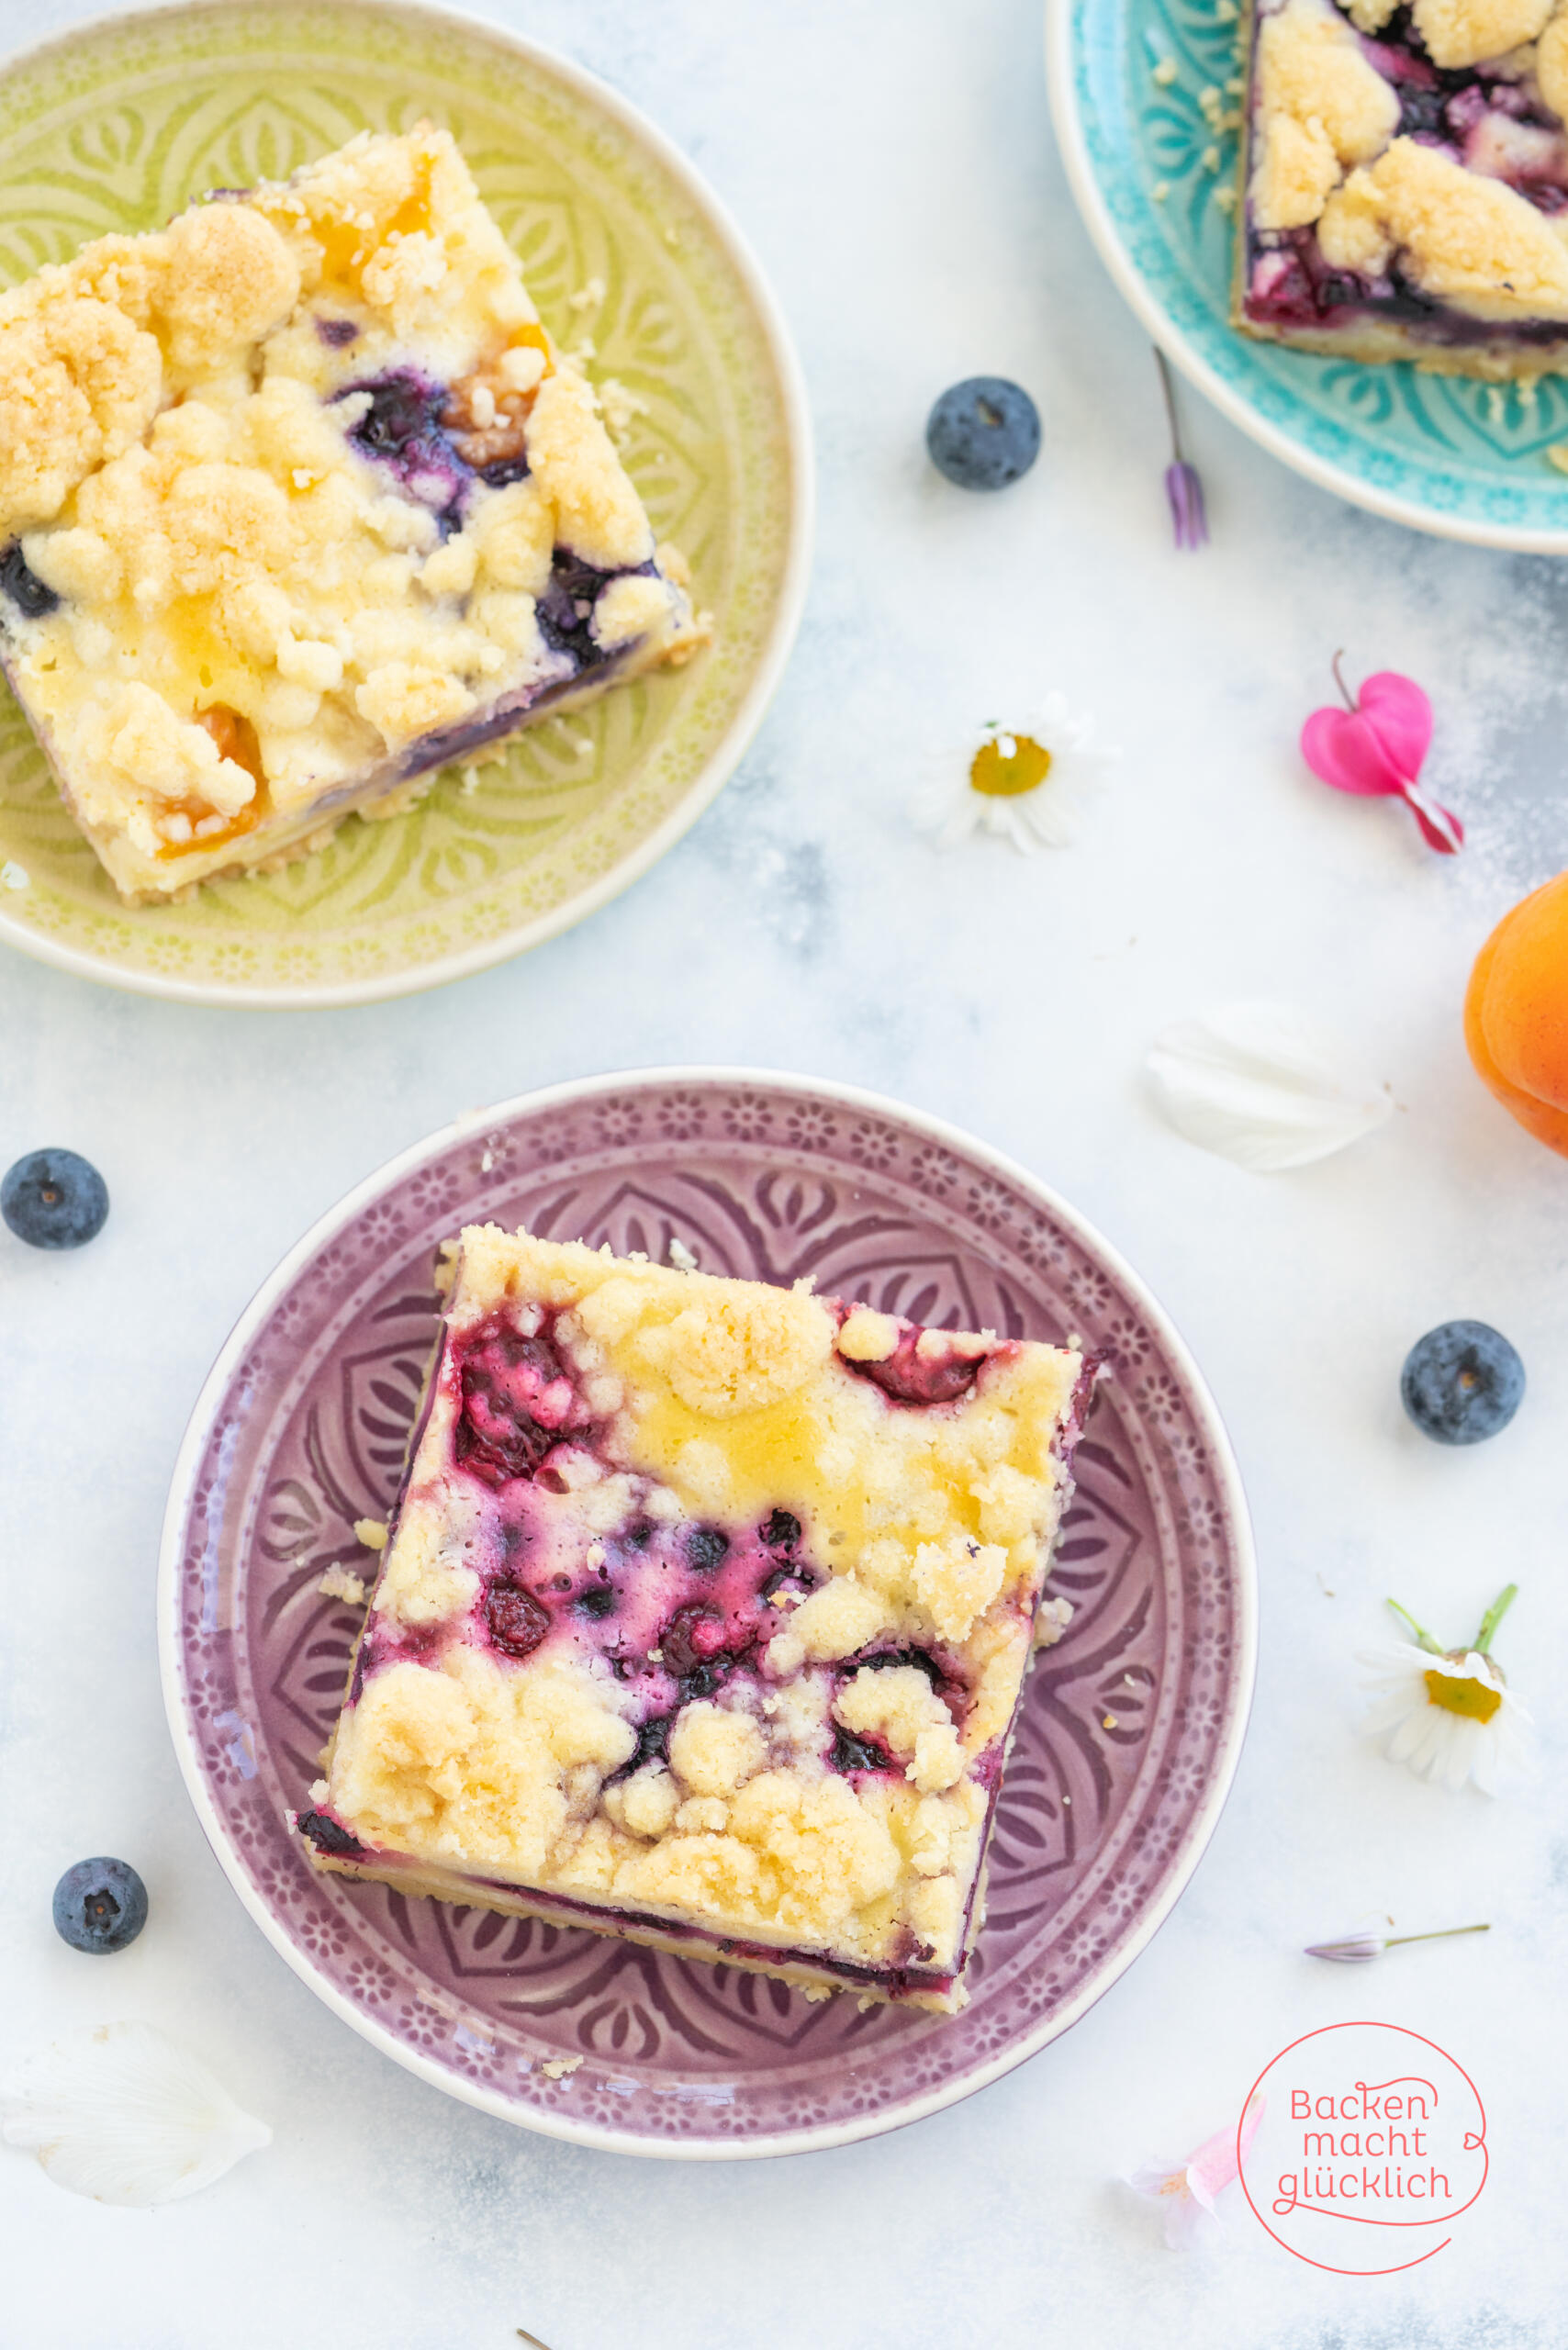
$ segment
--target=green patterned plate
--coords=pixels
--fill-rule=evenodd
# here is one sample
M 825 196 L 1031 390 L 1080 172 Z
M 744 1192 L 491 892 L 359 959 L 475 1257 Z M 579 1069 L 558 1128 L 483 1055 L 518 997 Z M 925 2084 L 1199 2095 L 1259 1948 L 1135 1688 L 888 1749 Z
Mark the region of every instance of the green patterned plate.
M 1568 441 L 1568 376 L 1544 375 L 1533 388 L 1419 372 L 1407 363 L 1374 366 L 1306 355 L 1242 336 L 1228 322 L 1235 215 L 1224 207 L 1238 169 L 1234 132 L 1216 136 L 1205 118 L 1201 94 L 1224 89 L 1242 70 L 1236 50 L 1240 21 L 1236 0 L 1047 0 L 1047 39 L 1053 112 L 1060 150 L 1081 213 L 1115 283 L 1150 334 L 1218 408 L 1274 455 L 1329 490 L 1380 515 L 1427 532 L 1477 543 L 1551 554 L 1568 553 L 1568 482 L 1545 453 Z M 1231 92 L 1221 110 L 1238 110 Z
M 786 330 L 755 263 L 712 196 L 667 141 L 619 97 L 573 65 L 499 31 L 434 10 L 353 0 L 200 0 L 95 24 L 17 60 L 0 77 L 0 285 L 14 283 L 100 234 L 159 226 L 199 191 L 284 175 L 364 129 L 405 129 L 423 115 L 452 129 L 519 256 L 548 326 L 568 348 L 592 338 L 594 375 L 617 377 L 642 402 L 622 451 L 656 529 L 691 559 L 697 599 L 715 613 L 716 642 L 685 670 L 640 681 L 524 734 L 467 789 L 453 769 L 409 816 L 376 824 L 350 817 L 326 849 L 273 876 L 209 885 L 174 907 L 124 909 L 69 819 L 16 704 L 0 686 L 0 938 L 72 970 L 141 991 L 192 1001 L 286 1006 L 369 1001 L 424 988 L 496 963 L 577 922 L 650 867 L 721 789 L 759 722 L 798 626 L 810 552 L 812 471 L 805 398 Z M 571 300 L 597 277 L 606 292 L 592 307 Z

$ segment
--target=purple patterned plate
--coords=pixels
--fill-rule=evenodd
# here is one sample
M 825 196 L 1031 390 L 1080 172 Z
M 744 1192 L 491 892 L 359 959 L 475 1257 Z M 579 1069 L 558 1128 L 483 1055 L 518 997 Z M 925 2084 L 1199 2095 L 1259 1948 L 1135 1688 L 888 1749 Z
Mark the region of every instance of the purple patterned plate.
M 176 1466 L 162 1547 L 159 1611 L 163 1682 L 174 1740 L 199 1817 L 241 1899 L 294 1970 L 361 2034 L 423 2078 L 508 2121 L 618 2152 L 694 2157 L 763 2155 L 845 2143 L 938 2110 L 1009 2070 L 1074 2022 L 1142 1951 L 1188 1881 L 1215 1822 L 1239 1753 L 1254 1669 L 1256 1583 L 1246 1507 L 1224 1429 L 1180 1338 L 1135 1276 L 1080 1218 L 1019 1168 L 950 1128 L 856 1090 L 742 1071 L 675 1070 L 595 1078 L 533 1094 L 442 1131 L 378 1172 L 329 1214 L 272 1275 L 230 1337 L 200 1396 Z M 487 1219 L 663 1258 L 678 1237 L 709 1270 L 785 1282 L 811 1273 L 825 1290 L 924 1322 L 1057 1340 L 1076 1332 L 1114 1361 L 1084 1438 L 1052 1587 L 1075 1602 L 1072 1628 L 1033 1673 L 991 1845 L 988 1920 L 968 1971 L 972 2003 L 959 2018 L 807 2000 L 768 1979 L 525 1919 L 424 1901 L 312 1873 L 285 1819 L 305 1798 L 342 1695 L 356 1612 L 317 1588 L 327 1569 L 364 1565 L 352 1526 L 390 1502 L 433 1327 L 432 1251 L 462 1222 Z

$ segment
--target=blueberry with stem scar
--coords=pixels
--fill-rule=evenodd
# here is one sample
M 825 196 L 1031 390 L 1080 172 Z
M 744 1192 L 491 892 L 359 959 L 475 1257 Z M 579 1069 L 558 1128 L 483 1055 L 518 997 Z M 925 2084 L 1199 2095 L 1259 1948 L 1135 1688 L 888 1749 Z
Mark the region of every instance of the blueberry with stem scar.
M 1526 1383 L 1523 1361 L 1510 1343 L 1490 1326 L 1475 1320 L 1455 1320 L 1428 1331 L 1411 1348 L 1401 1373 L 1401 1397 L 1409 1416 L 1427 1436 L 1445 1445 L 1470 1445 L 1494 1437 L 1511 1421 L 1522 1399 Z
M 51 1147 L 34 1151 L 15 1162 L 0 1181 L 0 1216 L 14 1235 L 28 1246 L 53 1250 L 75 1248 L 94 1239 L 102 1228 L 108 1213 L 108 1194 L 102 1176 L 85 1158 L 68 1149 Z
M 148 1897 L 141 1876 L 127 1863 L 106 1855 L 77 1863 L 65 1872 L 55 1887 L 52 1904 L 53 1921 L 60 1936 L 73 1948 L 89 1954 L 110 1954 L 127 1947 L 140 1933 L 148 1916 Z
M 982 376 L 965 380 L 942 394 L 932 409 L 926 427 L 926 444 L 933 464 L 958 487 L 979 491 L 997 491 L 1018 480 L 1035 464 L 1041 443 L 1040 420 L 1033 399 L 1018 386 L 1005 379 Z

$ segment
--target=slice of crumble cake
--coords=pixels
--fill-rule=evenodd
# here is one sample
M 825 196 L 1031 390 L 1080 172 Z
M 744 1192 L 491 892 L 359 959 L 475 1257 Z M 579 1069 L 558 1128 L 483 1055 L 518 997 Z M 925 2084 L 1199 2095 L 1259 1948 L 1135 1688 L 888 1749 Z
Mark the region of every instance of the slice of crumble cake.
M 1248 332 L 1323 353 L 1372 361 L 1412 358 L 1426 368 L 1499 378 L 1533 375 L 1568 364 L 1568 0 L 1256 0 L 1235 313 Z
M 955 2010 L 980 1915 L 983 1858 L 1033 1644 L 1058 1638 L 1070 1606 L 1040 1598 L 1095 1369 L 1075 1349 L 919 1326 L 797 1289 L 684 1272 L 484 1225 L 463 1232 L 435 1361 L 326 1771 L 297 1824 L 315 1865 L 441 1898 L 542 1917 L 775 1975 L 792 1983 Z
M 285 183 L 216 193 L 155 235 L 108 237 L 0 297 L 0 658 L 73 814 L 124 898 L 156 901 L 211 877 L 264 868 L 322 844 L 345 813 L 397 814 L 441 765 L 655 665 L 681 660 L 700 642 L 677 553 L 659 548 L 582 375 L 557 353 L 451 136 L 424 126 L 403 137 L 363 135 Z

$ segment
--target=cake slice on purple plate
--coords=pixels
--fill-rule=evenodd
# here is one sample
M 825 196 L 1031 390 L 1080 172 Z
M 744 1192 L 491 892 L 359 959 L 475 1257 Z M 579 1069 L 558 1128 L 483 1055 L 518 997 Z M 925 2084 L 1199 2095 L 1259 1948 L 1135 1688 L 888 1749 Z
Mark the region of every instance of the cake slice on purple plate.
M 1413 359 L 1425 368 L 1504 378 L 1536 375 L 1568 363 L 1568 7 L 1553 0 L 1259 0 L 1254 12 L 1235 315 L 1246 331 L 1321 353 L 1373 361 Z
M 1076 1349 L 919 1326 L 796 1289 L 686 1272 L 484 1225 L 451 1246 L 453 1284 L 425 1401 L 326 1769 L 297 1824 L 315 1865 L 416 1893 L 566 1922 L 778 1975 L 790 1983 L 955 2010 L 981 1910 L 984 1854 L 1033 1646 L 1058 1638 L 1070 1606 L 1041 1596 L 1095 1371 Z
M 216 193 L 154 235 L 106 237 L 0 297 L 0 661 L 51 764 L 71 811 L 125 899 L 157 901 L 216 876 L 269 868 L 323 843 L 346 813 L 397 814 L 443 764 L 661 663 L 679 662 L 700 643 L 679 555 L 655 537 L 583 375 L 557 354 L 524 287 L 518 264 L 448 134 L 423 126 L 403 137 L 363 135 L 283 184 Z

